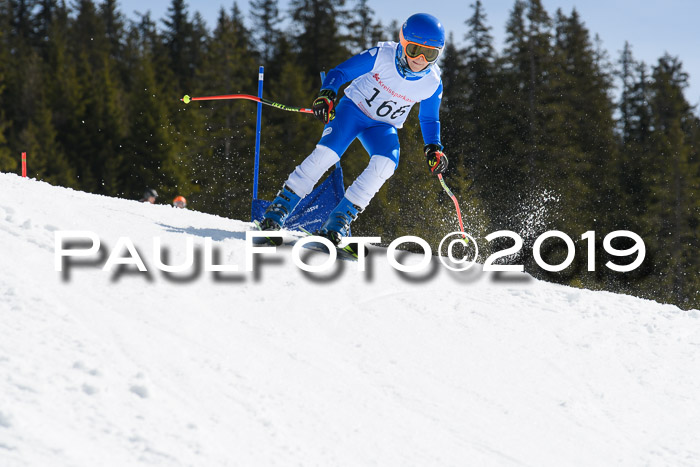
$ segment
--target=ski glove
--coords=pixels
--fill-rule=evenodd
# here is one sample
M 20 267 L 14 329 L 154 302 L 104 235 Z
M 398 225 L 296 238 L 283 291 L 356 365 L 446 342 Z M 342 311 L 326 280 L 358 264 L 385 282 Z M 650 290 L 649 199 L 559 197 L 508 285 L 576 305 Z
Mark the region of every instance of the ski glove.
M 427 163 L 432 173 L 436 175 L 444 173 L 447 168 L 448 164 L 448 159 L 442 151 L 441 145 L 433 144 L 427 144 L 424 148 Z
M 312 106 L 314 114 L 319 120 L 326 124 L 335 117 L 335 112 L 334 108 L 335 104 L 336 94 L 333 90 L 327 89 L 322 89 L 319 93 L 318 97 L 315 99 Z

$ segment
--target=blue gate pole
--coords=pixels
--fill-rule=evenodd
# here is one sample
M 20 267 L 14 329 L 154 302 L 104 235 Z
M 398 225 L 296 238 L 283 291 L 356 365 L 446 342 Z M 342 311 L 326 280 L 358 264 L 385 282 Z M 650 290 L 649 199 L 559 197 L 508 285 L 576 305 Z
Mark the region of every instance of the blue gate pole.
M 253 200 L 258 199 L 258 189 L 259 167 L 260 150 L 261 126 L 262 102 L 258 102 L 257 107 L 256 139 L 255 146 L 254 180 L 253 187 Z M 258 97 L 262 99 L 263 95 L 264 66 L 259 67 Z M 253 203 L 251 203 L 251 221 L 254 220 L 254 212 Z

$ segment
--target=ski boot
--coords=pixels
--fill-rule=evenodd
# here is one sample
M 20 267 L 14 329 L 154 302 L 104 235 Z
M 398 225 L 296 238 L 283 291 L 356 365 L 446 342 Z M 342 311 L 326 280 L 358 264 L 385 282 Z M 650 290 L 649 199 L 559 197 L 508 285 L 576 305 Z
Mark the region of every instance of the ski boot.
M 279 191 L 276 197 L 268 207 L 264 214 L 262 221 L 258 224 L 258 228 L 262 231 L 279 231 L 282 227 L 286 219 L 302 199 L 288 187 L 284 185 L 282 190 Z M 266 239 L 271 244 L 278 246 L 282 244 L 282 238 L 278 236 L 271 236 Z
M 288 187 L 284 185 L 282 190 L 279 191 L 276 197 L 268 207 L 264 214 L 260 229 L 266 231 L 271 230 L 280 230 L 289 214 L 290 214 L 302 199 Z
M 321 228 L 316 234 L 328 239 L 337 247 L 343 238 L 349 235 L 349 230 L 351 222 L 357 218 L 362 209 L 354 204 L 344 197 L 335 209 L 331 213 L 326 221 Z M 351 244 L 342 249 L 356 258 L 358 257 L 357 245 Z

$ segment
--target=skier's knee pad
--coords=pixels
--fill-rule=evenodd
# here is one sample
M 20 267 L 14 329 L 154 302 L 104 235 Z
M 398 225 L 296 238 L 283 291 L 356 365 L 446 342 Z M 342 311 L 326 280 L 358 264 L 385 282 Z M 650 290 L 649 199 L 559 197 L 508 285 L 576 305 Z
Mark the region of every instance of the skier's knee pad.
M 338 162 L 340 158 L 336 152 L 325 146 L 321 145 L 317 145 L 313 152 L 294 170 L 285 183 L 290 189 L 303 198 L 310 193 L 315 185 L 324 173 L 332 166 Z
M 396 169 L 396 163 L 391 159 L 385 156 L 376 155 L 371 158 L 369 163 L 368 168 L 372 168 L 376 173 L 376 176 L 384 181 L 385 181 L 392 176 Z
M 365 208 L 373 197 L 379 190 L 386 180 L 392 176 L 396 168 L 396 163 L 392 160 L 384 156 L 375 155 L 371 157 L 369 165 L 348 189 L 345 196 L 354 204 L 365 210 Z

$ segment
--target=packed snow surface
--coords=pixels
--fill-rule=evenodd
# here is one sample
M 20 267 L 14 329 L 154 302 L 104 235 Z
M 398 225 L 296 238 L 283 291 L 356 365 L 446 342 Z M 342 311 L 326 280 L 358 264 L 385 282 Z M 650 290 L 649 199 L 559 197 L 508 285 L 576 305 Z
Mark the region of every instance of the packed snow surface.
M 477 265 L 468 272 L 451 272 L 434 259 L 424 273 L 401 273 L 389 265 L 384 248 L 373 250 L 364 272 L 355 263 L 338 260 L 328 272 L 308 273 L 293 265 L 291 246 L 258 257 L 253 271 L 246 271 L 246 233 L 253 224 L 196 212 L 83 193 L 8 174 L 0 174 L 0 466 L 469 466 L 700 466 L 700 313 L 627 296 L 569 288 L 535 280 L 524 274 L 486 274 Z M 58 272 L 55 263 L 56 234 L 65 231 L 90 231 L 100 240 L 100 250 L 90 257 L 69 259 Z M 129 239 L 148 271 L 142 273 L 133 265 L 102 270 L 108 258 L 132 258 L 120 236 Z M 186 264 L 188 237 L 194 242 L 195 264 L 180 274 L 159 271 L 154 253 L 160 251 L 165 265 Z M 213 265 L 239 265 L 239 272 L 206 272 L 205 239 L 212 238 Z M 323 253 L 306 252 L 309 265 L 328 259 Z M 420 255 L 405 255 L 403 264 L 419 263 Z

